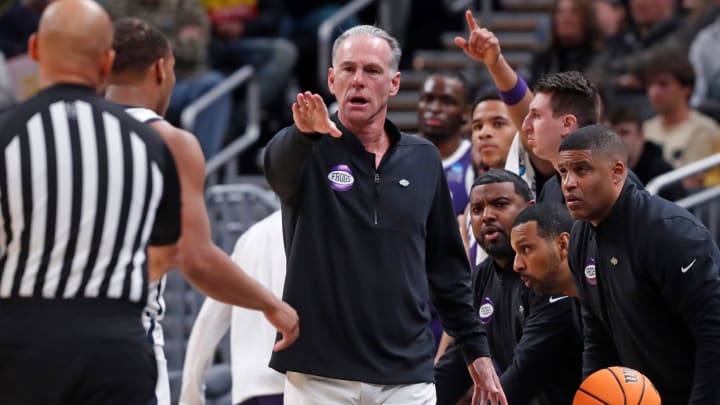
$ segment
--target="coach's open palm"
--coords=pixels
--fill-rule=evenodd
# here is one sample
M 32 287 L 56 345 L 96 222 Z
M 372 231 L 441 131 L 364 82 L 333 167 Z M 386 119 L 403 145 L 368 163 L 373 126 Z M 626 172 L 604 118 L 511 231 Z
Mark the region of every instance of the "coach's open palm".
M 342 134 L 333 121 L 330 120 L 328 110 L 321 96 L 317 94 L 313 94 L 309 92 L 297 94 L 297 102 L 292 104 L 293 119 L 295 124 L 300 131 L 306 133 L 312 133 L 329 134 L 334 137 L 340 137 Z
M 472 12 L 468 10 L 466 13 L 466 19 L 468 24 L 469 34 L 467 40 L 457 36 L 454 41 L 468 56 L 475 60 L 483 62 L 488 66 L 491 66 L 497 62 L 501 52 L 499 41 L 492 32 L 485 28 L 481 28 L 473 17 Z

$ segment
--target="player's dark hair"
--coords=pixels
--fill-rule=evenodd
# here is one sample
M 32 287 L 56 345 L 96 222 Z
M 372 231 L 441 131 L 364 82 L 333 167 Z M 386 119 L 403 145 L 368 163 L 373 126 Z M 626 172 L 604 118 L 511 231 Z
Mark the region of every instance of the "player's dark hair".
M 565 232 L 569 233 L 574 222 L 566 206 L 562 204 L 551 202 L 542 202 L 526 208 L 518 214 L 513 223 L 512 227 L 533 221 L 537 222 L 537 232 L 540 237 L 546 240 L 552 240 L 561 234 Z
M 472 104 L 471 112 L 474 112 L 477 106 L 481 103 L 487 101 L 502 101 L 498 93 L 497 89 L 493 86 L 494 87 L 488 87 L 484 88 L 479 92 L 477 94 Z
M 144 73 L 146 69 L 159 59 L 168 56 L 170 49 L 170 43 L 162 32 L 150 24 L 138 18 L 122 18 L 114 22 L 114 31 L 113 48 L 116 53 L 112 69 L 113 74 L 133 73 L 137 74 Z
M 513 184 L 515 193 L 521 197 L 526 201 L 533 201 L 533 195 L 527 183 L 518 175 L 509 171 L 501 169 L 491 169 L 475 179 L 472 185 L 472 188 L 478 186 L 487 184 L 502 183 L 508 182 Z
M 598 123 L 601 109 L 601 102 L 597 88 L 583 75 L 579 72 L 575 71 L 564 72 L 547 74 L 541 77 L 533 88 L 536 93 L 544 93 L 550 95 L 552 100 L 550 102 L 554 118 L 566 114 L 571 114 L 575 116 L 577 120 L 577 126 L 580 127 Z

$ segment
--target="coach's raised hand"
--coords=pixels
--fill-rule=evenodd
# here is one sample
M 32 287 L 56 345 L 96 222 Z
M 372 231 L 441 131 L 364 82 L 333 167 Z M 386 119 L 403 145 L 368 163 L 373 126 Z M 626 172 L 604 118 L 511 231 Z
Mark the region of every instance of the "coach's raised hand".
M 315 133 L 328 134 L 334 137 L 340 137 L 342 134 L 333 121 L 329 117 L 329 112 L 321 96 L 317 94 L 313 94 L 309 92 L 305 92 L 297 94 L 297 102 L 293 103 L 292 107 L 294 123 L 301 132 L 308 133 Z
M 453 40 L 459 47 L 463 49 L 466 54 L 473 59 L 484 63 L 489 67 L 493 66 L 498 60 L 501 54 L 501 50 L 498 38 L 492 32 L 485 28 L 480 27 L 474 18 L 471 11 L 467 10 L 465 14 L 469 30 L 469 35 L 467 39 L 461 37 L 457 37 Z

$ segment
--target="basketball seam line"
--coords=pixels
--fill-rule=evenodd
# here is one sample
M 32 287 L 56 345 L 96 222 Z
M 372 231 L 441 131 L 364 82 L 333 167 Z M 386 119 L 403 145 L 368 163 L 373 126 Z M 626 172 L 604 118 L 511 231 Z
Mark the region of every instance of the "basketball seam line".
M 613 377 L 617 383 L 623 396 L 623 405 L 627 405 L 627 397 L 623 386 L 616 374 L 609 368 L 604 369 L 607 370 Z
M 643 377 L 642 379 L 643 383 L 642 385 L 642 389 L 638 403 L 638 404 L 642 404 L 643 399 L 646 385 L 646 378 Z
M 604 405 L 612 405 L 592 393 L 587 391 L 581 387 L 580 386 L 579 390 L 598 401 Z

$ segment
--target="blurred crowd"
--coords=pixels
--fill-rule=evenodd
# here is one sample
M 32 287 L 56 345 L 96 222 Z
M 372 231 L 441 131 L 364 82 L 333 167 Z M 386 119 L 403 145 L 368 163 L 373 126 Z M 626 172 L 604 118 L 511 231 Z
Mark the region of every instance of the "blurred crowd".
M 720 114 L 720 58 L 715 55 L 713 44 L 720 38 L 720 0 L 556 0 L 552 5 L 550 26 L 536 31 L 537 47 L 529 63 L 517 69 L 531 87 L 543 74 L 574 70 L 584 72 L 602 92 L 607 119 L 629 117 L 622 122 L 635 122 L 637 129 L 631 150 L 642 151 L 647 140 L 655 143 L 649 147 L 676 168 L 720 150 L 720 135 L 717 124 Z M 299 90 L 321 93 L 330 101 L 326 83 L 319 82 L 317 61 L 317 32 L 320 24 L 346 4 L 347 0 L 297 1 L 269 0 L 100 0 L 114 19 L 126 16 L 140 17 L 159 27 L 171 40 L 176 60 L 177 81 L 167 115 L 169 122 L 179 125 L 182 110 L 243 66 L 253 66 L 259 86 L 261 138 L 241 159 L 241 172 L 249 174 L 260 173 L 254 155 L 265 145 L 273 133 L 292 122 L 290 105 Z M 39 15 L 51 0 L 12 0 L 4 3 L 0 17 L 0 109 L 26 97 L 37 88 L 32 63 L 27 56 L 27 38 L 37 27 Z M 442 33 L 463 31 L 462 10 L 479 6 L 471 1 L 403 1 L 389 2 L 392 17 L 388 31 L 400 40 L 403 47 L 402 69 L 411 69 L 414 50 L 443 48 Z M 197 116 L 192 131 L 198 137 L 207 158 L 214 156 L 226 145 L 244 132 L 247 122 L 245 89 L 241 87 L 217 99 Z M 378 7 L 368 7 L 340 24 L 335 33 L 359 23 L 380 23 Z M 492 82 L 469 83 L 470 102 L 475 94 L 486 93 Z M 494 9 L 502 11 L 505 3 L 518 3 L 500 0 L 493 2 Z M 465 121 L 465 134 L 470 137 L 470 121 Z

